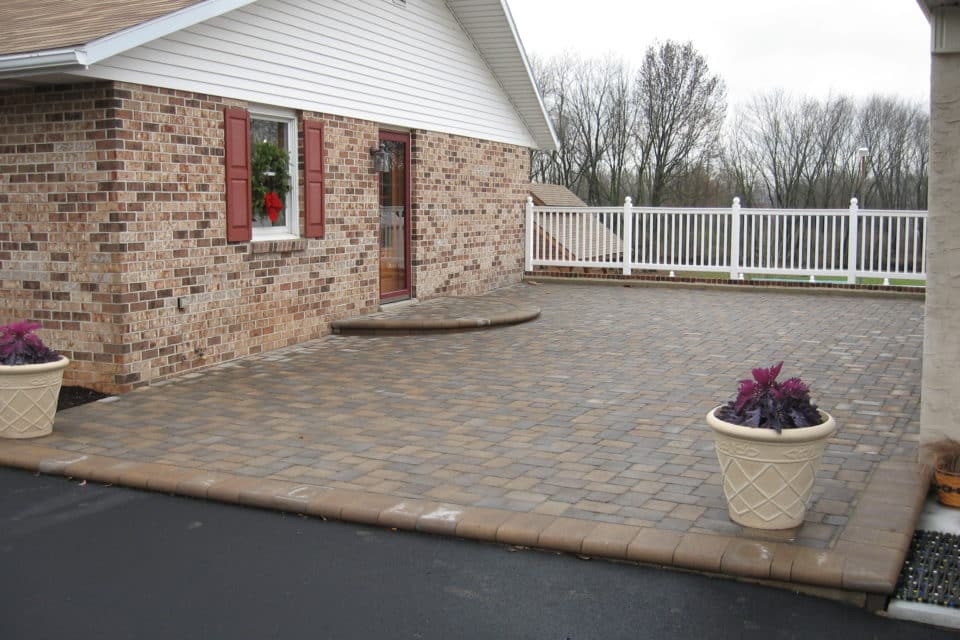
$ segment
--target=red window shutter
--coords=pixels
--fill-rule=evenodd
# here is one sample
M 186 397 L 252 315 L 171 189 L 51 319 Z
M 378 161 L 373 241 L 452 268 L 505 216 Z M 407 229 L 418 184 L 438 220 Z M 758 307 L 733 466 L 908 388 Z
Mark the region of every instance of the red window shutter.
M 304 195 L 305 213 L 305 237 L 320 238 L 324 237 L 325 228 L 324 211 L 324 165 L 323 142 L 323 127 L 319 121 L 311 120 L 304 120 L 304 159 L 305 191 Z
M 238 242 L 250 241 L 252 237 L 252 205 L 251 174 L 250 115 L 244 108 L 228 107 L 225 111 L 225 144 L 227 231 L 227 241 Z

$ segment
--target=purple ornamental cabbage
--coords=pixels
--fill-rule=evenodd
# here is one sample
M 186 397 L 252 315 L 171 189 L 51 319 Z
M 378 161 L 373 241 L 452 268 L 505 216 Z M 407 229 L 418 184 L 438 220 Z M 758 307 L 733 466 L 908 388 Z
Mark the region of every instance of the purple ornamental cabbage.
M 60 356 L 54 351 L 45 346 L 40 337 L 32 333 L 42 324 L 28 321 L 21 321 L 0 327 L 0 365 L 13 365 L 38 364 L 57 361 Z
M 811 402 L 808 388 L 798 377 L 791 378 L 781 383 L 777 381 L 783 361 L 770 368 L 757 368 L 752 370 L 753 379 L 741 379 L 737 397 L 719 408 L 715 414 L 718 419 L 738 425 L 763 428 L 771 428 L 779 432 L 783 429 L 820 425 L 823 419 L 815 404 Z

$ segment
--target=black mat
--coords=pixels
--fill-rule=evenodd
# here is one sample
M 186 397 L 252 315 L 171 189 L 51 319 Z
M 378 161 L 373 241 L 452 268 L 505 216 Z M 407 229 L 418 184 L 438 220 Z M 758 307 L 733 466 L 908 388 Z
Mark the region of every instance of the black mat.
M 946 606 L 955 608 L 960 607 L 960 536 L 954 534 L 919 530 L 914 533 L 913 539 L 900 575 L 894 597 L 901 600 Z

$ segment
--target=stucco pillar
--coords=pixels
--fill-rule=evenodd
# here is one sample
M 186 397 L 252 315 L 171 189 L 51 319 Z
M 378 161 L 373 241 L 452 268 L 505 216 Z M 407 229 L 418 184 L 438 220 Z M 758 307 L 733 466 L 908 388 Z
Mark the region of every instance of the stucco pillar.
M 929 195 L 929 220 L 927 232 L 927 279 L 921 399 L 921 443 L 944 435 L 960 439 L 960 53 L 936 53 L 932 55 L 931 128 Z

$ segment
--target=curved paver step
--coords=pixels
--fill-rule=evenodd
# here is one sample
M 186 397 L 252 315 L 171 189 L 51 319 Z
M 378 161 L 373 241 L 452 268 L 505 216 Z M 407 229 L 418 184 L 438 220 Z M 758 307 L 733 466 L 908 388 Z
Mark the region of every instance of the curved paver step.
M 492 327 L 522 323 L 536 319 L 542 313 L 539 307 L 491 295 L 466 297 L 447 297 L 412 303 L 356 318 L 334 321 L 332 327 L 334 332 L 344 334 L 379 332 L 409 332 L 450 331 Z

